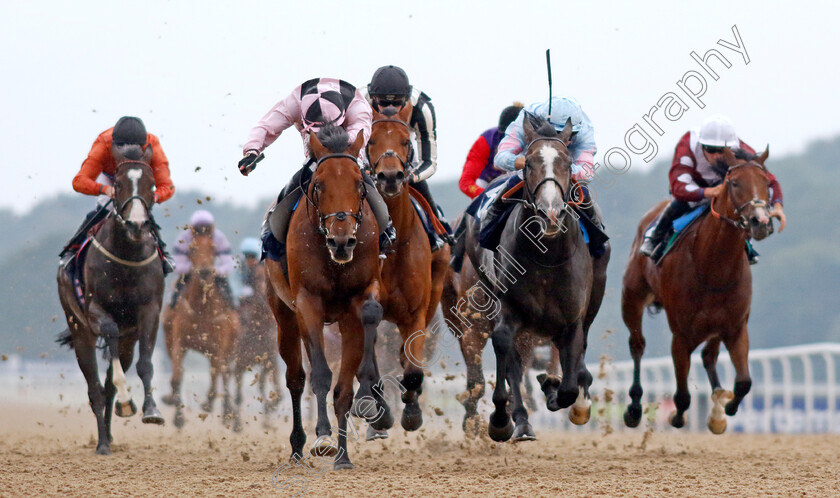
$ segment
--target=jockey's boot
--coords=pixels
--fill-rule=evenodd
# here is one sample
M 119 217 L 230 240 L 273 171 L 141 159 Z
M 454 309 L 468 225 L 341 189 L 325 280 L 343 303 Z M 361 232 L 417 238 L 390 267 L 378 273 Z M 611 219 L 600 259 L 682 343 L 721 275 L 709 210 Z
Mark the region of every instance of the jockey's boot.
M 174 291 L 173 291 L 169 305 L 170 308 L 175 308 L 178 299 L 185 286 L 189 279 L 190 274 L 180 275 L 175 285 Z
M 166 245 L 160 233 L 160 227 L 153 218 L 152 221 L 152 233 L 158 245 L 160 251 L 164 277 L 175 270 L 175 265 L 174 260 L 167 250 Z
M 85 219 L 74 234 L 69 241 L 64 247 L 59 255 L 60 259 L 60 266 L 65 266 L 75 255 L 77 250 L 84 240 L 89 230 L 106 216 L 108 212 L 107 204 L 103 206 L 98 206 L 93 210 L 87 213 Z
M 593 224 L 601 229 L 601 232 L 604 232 L 604 224 L 600 213 L 595 204 L 587 199 L 588 202 L 581 204 L 580 209 L 581 213 L 589 219 Z M 599 242 L 595 242 L 596 238 L 596 234 L 590 232 L 590 245 L 589 250 L 591 255 L 596 258 L 602 256 L 606 251 L 606 240 Z
M 467 226 L 467 218 L 469 215 L 465 213 L 462 217 L 460 223 L 456 229 L 453 237 L 454 241 L 451 251 L 450 265 L 455 273 L 460 273 L 462 267 L 465 254 L 465 234 Z
M 496 218 L 505 211 L 506 207 L 503 200 L 503 196 L 509 189 L 505 188 L 498 192 L 495 198 L 491 202 L 490 206 L 484 215 L 480 218 L 480 228 L 479 232 L 483 233 L 487 227 L 491 225 Z
M 759 253 L 755 250 L 753 246 L 748 239 L 746 242 L 746 251 L 748 259 L 750 265 L 756 265 L 759 261 Z
M 438 220 L 444 228 L 446 232 L 445 234 L 441 234 L 436 237 L 436 243 L 432 248 L 433 251 L 439 249 L 445 243 L 452 245 L 455 243 L 452 233 L 452 229 L 439 205 L 437 204 L 432 196 L 431 192 L 426 180 L 409 184 L 422 195 L 434 211 L 434 213 Z
M 384 259 L 384 254 L 389 247 L 396 241 L 396 234 L 386 203 L 382 198 L 373 180 L 364 169 L 361 169 L 363 180 L 370 188 L 366 188 L 366 197 L 376 219 L 379 227 L 386 226 L 379 235 L 379 247 L 380 257 Z
M 687 203 L 680 201 L 674 200 L 667 205 L 657 221 L 655 226 L 646 233 L 643 241 L 639 249 L 641 253 L 655 260 L 659 259 L 664 248 L 663 246 L 657 251 L 657 247 L 661 245 L 666 235 L 671 231 L 673 221 L 681 215 L 688 207 Z

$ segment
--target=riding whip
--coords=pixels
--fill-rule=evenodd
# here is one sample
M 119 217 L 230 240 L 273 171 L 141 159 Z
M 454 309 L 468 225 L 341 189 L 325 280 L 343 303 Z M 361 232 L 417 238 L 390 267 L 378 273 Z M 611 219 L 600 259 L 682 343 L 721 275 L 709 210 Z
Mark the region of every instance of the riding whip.
M 550 59 L 550 49 L 546 49 L 546 60 L 548 77 L 549 95 L 548 118 L 550 122 L 551 114 L 552 89 L 552 77 Z

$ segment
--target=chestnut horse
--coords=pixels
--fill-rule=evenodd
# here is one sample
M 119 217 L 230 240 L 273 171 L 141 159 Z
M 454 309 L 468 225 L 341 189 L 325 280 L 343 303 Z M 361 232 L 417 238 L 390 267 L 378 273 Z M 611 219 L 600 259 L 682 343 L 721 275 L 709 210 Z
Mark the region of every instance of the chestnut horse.
M 382 114 L 374 110 L 370 137 L 366 152 L 379 191 L 385 200 L 398 237 L 388 253 L 382 269 L 383 295 L 382 293 L 383 318 L 397 325 L 401 334 L 400 362 L 404 372 L 401 381 L 403 387 L 402 400 L 405 404 L 400 424 L 408 431 L 418 430 L 422 423 L 422 413 L 417 399 L 422 391 L 424 361 L 423 354 L 427 327 L 432 320 L 440 302 L 450 254 L 448 244 L 432 254 L 427 234 L 411 201 L 410 188 L 407 184 L 410 173 L 409 155 L 411 150 L 409 121 L 413 106 L 407 104 L 398 113 Z
M 301 399 L 306 379 L 301 356 L 302 339 L 311 365 L 311 385 L 316 396 L 318 416 L 316 427 L 317 438 L 310 451 L 315 456 L 335 456 L 335 470 L 353 468 L 346 448 L 347 421 L 352 405 L 355 413 L 362 413 L 375 429 L 388 429 L 394 422 L 383 399 L 371 389 L 379 381 L 374 354 L 376 328 L 382 316 L 382 308 L 378 301 L 380 292 L 380 270 L 377 223 L 365 198 L 367 186 L 364 182 L 357 160 L 365 138 L 360 130 L 352 144 L 346 130 L 326 124 L 317 134 L 309 132 L 310 155 L 316 162 L 316 170 L 289 222 L 286 250 L 288 277 L 284 273 L 282 263 L 268 259 L 266 265 L 271 284 L 267 296 L 278 325 L 278 342 L 280 354 L 286 365 L 286 382 L 292 398 L 293 428 L 290 437 L 293 460 L 302 458 L 306 437 L 301 418 Z M 332 374 L 324 354 L 324 323 L 338 322 L 341 336 L 341 367 L 333 395 L 335 413 L 339 424 L 338 449 L 330 443 L 331 428 L 327 412 L 327 393 L 332 384 Z M 353 382 L 359 370 L 358 410 L 354 401 Z
M 690 365 L 690 354 L 705 341 L 702 357 L 713 391 L 713 407 L 708 426 L 713 433 L 720 434 L 726 430 L 726 419 L 723 412 L 730 416 L 735 414 L 740 403 L 751 387 L 748 360 L 749 341 L 747 329 L 752 294 L 750 269 L 745 251 L 745 240 L 750 237 L 760 241 L 771 234 L 773 229 L 768 207 L 769 185 L 764 164 L 769 154 L 767 150 L 760 156 L 750 160 L 736 159 L 731 150 L 726 149 L 724 159 L 729 167 L 724 180 L 725 187 L 712 201 L 710 215 L 688 227 L 683 237 L 658 266 L 638 251 L 646 229 L 667 203 L 660 202 L 644 216 L 639 225 L 623 280 L 622 301 L 623 319 L 630 332 L 629 344 L 634 363 L 634 377 L 630 392 L 631 402 L 624 415 L 626 426 L 636 427 L 642 417 L 640 363 L 646 345 L 642 330 L 642 316 L 645 308 L 665 309 L 669 325 L 673 335 L 671 348 L 677 385 L 674 401 L 676 408 L 669 419 L 672 426 L 679 428 L 685 424 L 684 414 L 690 403 L 687 381 Z M 721 389 L 716 367 L 721 341 L 726 345 L 736 372 L 734 392 Z
M 210 385 L 206 402 L 201 405 L 205 412 L 211 412 L 217 392 L 217 386 L 220 375 L 223 395 L 223 415 L 226 422 L 233 415 L 229 383 L 234 349 L 240 326 L 237 312 L 224 299 L 216 284 L 215 259 L 215 247 L 212 233 L 205 235 L 196 235 L 190 245 L 190 257 L 191 266 L 188 280 L 179 296 L 174 308 L 166 308 L 163 318 L 163 326 L 167 351 L 172 362 L 171 393 L 162 399 L 168 404 L 173 404 L 176 408 L 174 423 L 179 428 L 184 425 L 183 404 L 181 400 L 181 386 L 183 375 L 183 360 L 186 352 L 190 349 L 204 354 L 210 362 Z
M 153 399 L 151 385 L 153 373 L 151 358 L 156 339 L 164 285 L 164 275 L 152 229 L 153 220 L 150 211 L 154 201 L 154 175 L 149 164 L 152 153 L 151 146 L 144 151 L 139 145 L 114 146 L 112 152 L 116 163 L 114 205 L 116 210 L 109 214 L 93 238 L 82 268 L 76 269 L 83 274 L 85 286 L 82 302 L 76 299 L 73 282 L 64 268 L 59 268 L 57 279 L 60 300 L 68 322 L 68 330 L 59 336 L 58 342 L 75 349 L 77 360 L 87 382 L 90 405 L 97 421 L 98 431 L 97 454 L 110 455 L 111 423 L 115 395 L 117 399 L 115 412 L 118 416 L 127 417 L 136 413 L 137 409 L 126 386 L 125 370 L 131 366 L 135 344 L 139 341 L 139 358 L 136 369 L 144 385 L 143 423 L 163 424 L 164 420 Z M 109 364 L 103 388 L 100 382 L 95 350 L 98 339 L 103 339 Z
M 253 271 L 253 295 L 240 297 L 239 312 L 241 330 L 235 349 L 233 371 L 236 387 L 235 403 L 236 407 L 233 430 L 238 432 L 242 428 L 240 416 L 242 401 L 242 392 L 243 376 L 246 371 L 252 371 L 252 367 L 260 369 L 256 379 L 261 399 L 264 404 L 265 426 L 269 425 L 267 415 L 275 410 L 281 399 L 281 392 L 279 384 L 279 367 L 277 357 L 277 340 L 274 318 L 266 300 L 267 280 L 265 265 L 254 258 L 255 264 L 249 271 Z M 266 395 L 266 384 L 269 379 L 273 390 Z M 251 265 L 251 261 L 243 261 L 242 265 Z

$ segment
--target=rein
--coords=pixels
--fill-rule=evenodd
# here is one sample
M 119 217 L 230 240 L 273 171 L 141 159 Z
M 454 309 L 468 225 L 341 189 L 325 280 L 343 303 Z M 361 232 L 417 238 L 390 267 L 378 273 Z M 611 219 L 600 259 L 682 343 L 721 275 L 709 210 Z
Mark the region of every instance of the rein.
M 755 199 L 746 202 L 734 208 L 735 213 L 738 217 L 738 221 L 734 220 L 715 210 L 715 198 L 713 198 L 710 205 L 710 211 L 715 218 L 728 223 L 740 231 L 744 231 L 748 230 L 749 224 L 741 212 L 746 206 L 752 206 L 756 208 L 761 207 L 767 208 L 767 202 L 763 200 Z M 759 168 L 763 171 L 767 171 L 763 166 L 753 161 L 749 161 L 741 164 L 730 167 L 727 171 L 724 181 L 728 197 L 734 207 L 735 204 L 730 187 L 729 175 L 732 171 L 739 168 L 748 166 Z
M 318 224 L 318 233 L 325 236 L 329 233 L 326 224 L 327 219 L 334 217 L 338 221 L 342 221 L 346 220 L 348 216 L 353 217 L 356 221 L 353 232 L 354 236 L 363 221 L 363 210 L 364 200 L 366 196 L 366 184 L 362 181 L 363 189 L 364 189 L 361 196 L 358 210 L 354 213 L 346 211 L 340 211 L 323 215 L 318 205 L 310 196 L 307 189 L 304 189 L 301 181 L 301 190 L 308 203 L 313 206 L 319 219 Z M 324 162 L 329 159 L 340 158 L 348 158 L 357 163 L 357 157 L 344 153 L 335 153 L 333 154 L 328 154 L 318 159 L 316 163 L 316 170 Z

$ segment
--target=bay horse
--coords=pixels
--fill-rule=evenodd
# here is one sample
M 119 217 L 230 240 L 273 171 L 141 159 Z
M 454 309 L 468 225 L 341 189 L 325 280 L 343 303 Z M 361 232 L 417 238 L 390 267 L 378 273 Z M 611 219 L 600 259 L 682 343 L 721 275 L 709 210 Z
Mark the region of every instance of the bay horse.
M 381 285 L 378 239 L 379 227 L 365 198 L 367 189 L 357 159 L 365 139 L 361 130 L 352 143 L 346 131 L 333 125 L 324 125 L 317 134 L 308 132 L 311 156 L 316 162 L 316 169 L 289 221 L 286 249 L 288 277 L 279 261 L 265 260 L 271 285 L 266 297 L 277 321 L 279 351 L 286 365 L 286 382 L 292 398 L 293 428 L 290 437 L 293 461 L 301 459 L 306 437 L 301 418 L 301 399 L 306 379 L 301 356 L 302 340 L 311 364 L 311 384 L 316 397 L 318 414 L 316 428 L 317 439 L 310 450 L 313 455 L 335 457 L 334 470 L 354 468 L 348 455 L 346 441 L 347 420 L 352 406 L 377 430 L 388 429 L 393 423 L 393 418 L 383 398 L 371 388 L 379 382 L 374 353 L 376 328 L 382 317 L 382 307 L 379 303 Z M 338 420 L 338 448 L 330 440 L 331 430 L 327 410 L 326 396 L 332 384 L 332 374 L 324 354 L 324 324 L 338 322 L 341 338 L 341 366 L 333 394 L 335 414 Z M 355 408 L 353 382 L 358 370 L 360 383 L 357 401 L 364 409 Z
M 658 267 L 638 250 L 645 230 L 668 202 L 664 200 L 645 214 L 639 225 L 623 280 L 622 299 L 622 317 L 630 333 L 629 344 L 634 364 L 633 382 L 629 392 L 631 401 L 623 416 L 628 427 L 637 427 L 642 417 L 640 363 L 645 347 L 642 325 L 643 310 L 649 306 L 656 310 L 664 308 L 672 334 L 672 353 L 677 385 L 674 401 L 676 409 L 668 418 L 672 426 L 679 428 L 685 425 L 685 412 L 691 403 L 687 383 L 691 353 L 703 342 L 702 360 L 712 388 L 713 409 L 707 427 L 715 434 L 724 433 L 727 424 L 724 414 L 732 416 L 751 387 L 748 360 L 749 339 L 747 329 L 752 294 L 750 269 L 745 251 L 746 238 L 761 240 L 772 234 L 773 228 L 768 206 L 769 186 L 764 165 L 770 149 L 757 157 L 739 159 L 727 148 L 723 157 L 728 167 L 724 180 L 725 187 L 711 202 L 711 215 L 693 223 Z M 716 367 L 721 341 L 725 344 L 736 371 L 734 392 L 721 389 Z
M 570 119 L 559 135 L 548 121 L 528 113 L 523 127 L 526 144 L 523 174 L 524 198 L 513 209 L 504 226 L 497 250 L 491 251 L 480 247 L 477 240 L 478 224 L 471 216 L 468 221 L 466 254 L 478 272 L 488 307 L 495 307 L 492 342 L 497 361 L 497 378 L 492 400 L 495 408 L 489 420 L 488 433 L 494 441 L 527 441 L 536 439 L 522 400 L 521 387 L 523 360 L 519 345 L 526 334 L 550 339 L 560 352 L 562 380 L 554 376 L 541 376 L 541 386 L 546 396 L 547 409 L 553 411 L 572 406 L 568 416 L 574 424 L 585 424 L 590 418 L 591 404 L 589 389 L 593 379 L 584 362 L 588 330 L 600 307 L 604 293 L 610 249 L 607 244 L 604 254 L 597 258 L 591 257 L 575 211 L 569 205 L 572 199 L 571 155 L 567 147 L 572 131 Z M 506 385 L 512 390 L 512 422 L 507 410 L 510 397 Z
M 465 258 L 460 272 L 455 272 L 450 266 L 441 298 L 441 308 L 450 330 L 458 340 L 466 368 L 466 390 L 456 397 L 466 410 L 461 426 L 467 435 L 477 435 L 480 428 L 477 409 L 478 403 L 485 394 L 485 382 L 482 355 L 487 342 L 493 331 L 493 307 L 487 307 L 487 295 L 483 291 L 478 274 L 469 258 Z M 535 364 L 534 347 L 543 343 L 540 339 L 526 334 L 517 337 L 516 347 L 523 361 L 523 372 L 527 372 Z M 559 353 L 556 347 L 550 345 L 550 356 L 545 365 L 546 374 L 553 376 L 559 376 Z M 530 377 L 525 376 L 523 394 L 525 405 L 532 410 L 538 409 L 533 397 L 533 388 Z M 462 216 L 471 216 L 465 212 Z
M 136 368 L 144 386 L 143 423 L 163 424 L 164 420 L 153 399 L 152 390 L 153 369 L 151 359 L 156 339 L 164 286 L 164 276 L 152 225 L 151 208 L 154 202 L 154 176 L 150 164 L 152 148 L 133 145 L 112 147 L 112 154 L 117 165 L 114 182 L 114 210 L 106 218 L 92 239 L 82 267 L 76 270 L 83 276 L 84 290 L 81 300 L 77 299 L 74 282 L 64 268 L 59 268 L 57 279 L 59 296 L 69 328 L 59 336 L 58 342 L 74 349 L 80 367 L 87 383 L 90 406 L 97 420 L 98 438 L 96 454 L 110 454 L 112 412 L 123 418 L 134 415 L 137 410 L 128 390 L 125 372 L 132 363 L 135 344 L 139 343 L 139 357 Z M 102 339 L 108 364 L 104 388 L 100 382 L 96 356 L 96 342 Z
M 401 382 L 403 387 L 402 400 L 405 404 L 401 419 L 401 426 L 408 431 L 418 430 L 422 424 L 422 412 L 418 402 L 424 375 L 424 346 L 427 327 L 432 320 L 439 304 L 450 257 L 450 250 L 448 244 L 432 254 L 429 240 L 420 218 L 411 201 L 412 195 L 407 182 L 411 172 L 410 156 L 411 146 L 409 121 L 413 107 L 408 103 L 398 112 L 389 108 L 383 115 L 374 109 L 370 137 L 366 152 L 377 187 L 385 200 L 395 228 L 397 237 L 389 252 L 382 268 L 383 293 L 381 301 L 384 319 L 397 325 L 401 336 L 400 361 L 403 371 Z
M 230 395 L 230 376 L 234 350 L 240 327 L 237 311 L 223 298 L 216 282 L 217 276 L 214 265 L 216 252 L 212 231 L 208 234 L 196 234 L 190 244 L 189 258 L 191 263 L 189 278 L 173 308 L 166 307 L 163 320 L 166 348 L 172 364 L 171 393 L 163 398 L 164 402 L 176 406 L 174 425 L 179 428 L 185 424 L 181 394 L 183 374 L 183 360 L 187 350 L 194 350 L 206 356 L 210 363 L 210 384 L 206 400 L 201 407 L 207 413 L 211 412 L 217 393 L 217 386 L 220 378 L 223 397 L 223 415 L 225 423 L 234 415 Z
M 248 271 L 253 271 L 253 295 L 240 297 L 239 312 L 241 331 L 235 346 L 233 373 L 236 385 L 235 408 L 233 430 L 238 432 L 242 428 L 240 416 L 242 401 L 242 392 L 243 376 L 246 371 L 251 371 L 255 368 L 259 369 L 257 380 L 259 392 L 264 404 L 265 423 L 268 423 L 267 415 L 274 411 L 280 402 L 279 367 L 277 357 L 277 338 L 274 318 L 266 300 L 267 280 L 265 265 L 254 258 L 248 258 L 240 264 L 248 265 Z M 272 390 L 270 394 L 266 395 L 266 383 L 271 382 Z

